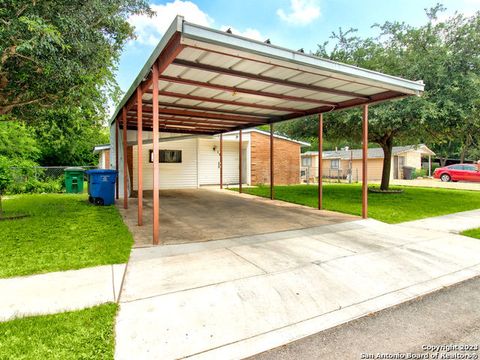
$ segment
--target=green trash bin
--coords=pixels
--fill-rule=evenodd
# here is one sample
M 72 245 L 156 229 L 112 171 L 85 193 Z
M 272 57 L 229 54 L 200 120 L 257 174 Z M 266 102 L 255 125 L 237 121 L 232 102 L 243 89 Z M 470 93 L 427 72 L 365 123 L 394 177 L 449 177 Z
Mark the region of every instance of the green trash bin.
M 65 174 L 65 179 L 66 193 L 83 193 L 84 179 L 84 169 L 80 167 L 69 167 L 64 170 Z

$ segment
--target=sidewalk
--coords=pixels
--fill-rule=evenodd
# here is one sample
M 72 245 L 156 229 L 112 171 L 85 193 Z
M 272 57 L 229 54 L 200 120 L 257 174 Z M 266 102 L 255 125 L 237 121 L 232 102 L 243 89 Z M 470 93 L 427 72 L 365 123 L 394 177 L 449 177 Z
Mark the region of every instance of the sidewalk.
M 479 240 L 449 233 L 386 224 L 373 220 L 361 220 L 346 223 L 289 231 L 282 231 L 261 236 L 226 240 L 217 243 L 176 245 L 173 252 L 168 246 L 160 248 L 138 248 L 133 250 L 127 270 L 116 323 L 116 359 L 148 358 L 175 359 L 185 357 L 199 359 L 238 359 L 250 356 L 426 294 L 467 279 L 480 275 L 480 244 Z
M 0 321 L 7 321 L 15 318 L 36 315 L 50 314 L 72 310 L 77 310 L 117 300 L 126 265 L 121 264 L 117 265 L 107 265 L 74 270 L 19 277 L 0 279 Z
M 476 228 L 480 228 L 480 209 L 468 211 L 446 215 L 401 223 L 397 225 L 413 228 L 429 230 L 433 230 L 452 233 L 460 233 L 464 231 Z
M 421 179 L 407 180 L 397 179 L 391 180 L 390 185 L 396 185 L 418 187 L 426 187 L 437 188 L 450 189 L 465 190 L 480 191 L 480 183 L 468 182 L 443 182 L 438 179 Z

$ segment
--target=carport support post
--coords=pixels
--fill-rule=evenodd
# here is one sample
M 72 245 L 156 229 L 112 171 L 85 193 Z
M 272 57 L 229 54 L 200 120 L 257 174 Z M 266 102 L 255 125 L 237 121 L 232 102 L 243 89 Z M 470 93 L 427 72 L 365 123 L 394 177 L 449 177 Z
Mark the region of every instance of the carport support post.
M 270 197 L 273 201 L 274 197 L 274 146 L 273 127 L 273 123 L 270 123 Z
M 127 114 L 126 109 L 124 106 L 122 109 L 122 121 L 123 127 L 122 131 L 123 135 L 122 141 L 123 143 L 123 205 L 124 209 L 128 209 L 128 189 L 127 185 L 128 181 L 128 171 L 127 148 Z
M 159 118 L 158 116 L 159 112 L 158 95 L 159 87 L 158 89 L 159 74 L 157 64 L 155 63 L 152 68 L 153 96 L 152 102 L 153 108 L 153 245 L 159 245 Z
M 116 186 L 116 197 L 117 201 L 119 198 L 119 183 L 118 178 L 119 162 L 119 158 L 118 154 L 119 144 L 118 137 L 119 139 L 119 122 L 118 117 L 115 121 L 115 169 L 117 172 L 117 178 L 115 186 Z
M 143 112 L 142 105 L 143 107 L 142 94 L 141 87 L 137 87 L 137 131 L 138 161 L 137 167 L 138 169 L 137 179 L 138 189 L 138 226 L 143 226 L 143 161 L 142 163 L 143 157 Z
M 242 131 L 240 128 L 239 133 L 239 193 L 242 193 Z
M 220 189 L 223 189 L 223 134 L 220 134 L 220 160 L 219 158 L 220 166 Z
M 367 169 L 368 147 L 368 105 L 364 105 L 363 108 L 362 131 L 362 218 L 366 219 L 368 216 L 368 182 Z
M 323 151 L 323 114 L 319 114 L 318 135 L 318 208 L 320 211 L 323 207 Z

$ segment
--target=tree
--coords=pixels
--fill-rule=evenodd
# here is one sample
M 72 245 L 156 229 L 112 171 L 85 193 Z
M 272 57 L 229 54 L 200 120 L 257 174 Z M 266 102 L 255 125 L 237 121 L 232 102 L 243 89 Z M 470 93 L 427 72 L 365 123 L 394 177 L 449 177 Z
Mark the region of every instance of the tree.
M 46 166 L 97 165 L 98 156 L 92 153 L 95 145 L 109 143 L 109 136 L 108 129 L 103 126 L 102 121 L 95 113 L 90 113 L 77 108 L 73 111 L 61 110 L 49 110 L 42 111 L 40 118 L 28 124 L 32 129 L 40 150 L 38 158 L 38 164 Z
M 0 156 L 3 156 L 8 159 L 17 158 L 28 160 L 36 161 L 40 155 L 40 151 L 33 131 L 22 122 L 4 121 L 0 122 Z
M 133 29 L 127 21 L 128 16 L 135 14 L 152 14 L 146 0 L 110 0 L 64 1 L 0 0 L 0 117 L 28 121 L 36 119 L 38 111 L 47 108 L 88 108 L 103 114 L 107 97 L 115 88 L 114 71 L 121 50 L 126 41 L 133 37 Z
M 2 198 L 3 194 L 11 183 L 13 182 L 12 174 L 11 169 L 11 164 L 9 160 L 5 157 L 0 155 L 0 219 L 4 218 L 3 217 L 3 213 Z
M 332 35 L 335 45 L 330 52 L 327 43 L 320 45 L 316 55 L 413 80 L 423 79 L 425 83 L 425 92 L 422 97 L 410 97 L 402 100 L 385 103 L 370 107 L 369 126 L 369 140 L 381 146 L 384 152 L 384 158 L 381 189 L 386 191 L 389 187 L 392 150 L 394 143 L 421 142 L 427 140 L 439 145 L 458 141 L 464 149 L 468 149 L 478 136 L 479 123 L 478 104 L 480 97 L 479 75 L 480 71 L 478 49 L 480 45 L 480 13 L 468 18 L 457 14 L 443 22 L 439 22 L 437 14 L 445 9 L 440 4 L 427 11 L 428 21 L 426 25 L 417 28 L 398 22 L 387 22 L 382 25 L 375 25 L 380 31 L 379 37 L 363 39 L 355 35 L 357 30 L 341 31 Z M 357 109 L 329 114 L 325 122 L 325 133 L 328 138 L 358 141 L 361 133 L 361 115 Z M 313 136 L 316 132 L 315 125 L 305 126 L 306 120 L 301 120 L 294 126 L 298 129 L 305 129 L 304 136 Z

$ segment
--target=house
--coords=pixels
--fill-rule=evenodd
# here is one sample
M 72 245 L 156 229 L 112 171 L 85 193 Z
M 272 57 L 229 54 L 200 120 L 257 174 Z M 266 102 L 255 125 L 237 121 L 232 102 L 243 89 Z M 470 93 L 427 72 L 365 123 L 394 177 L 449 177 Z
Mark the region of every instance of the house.
M 362 176 L 362 150 L 344 148 L 338 151 L 323 151 L 323 169 L 324 177 L 347 179 L 350 173 L 352 181 L 358 181 Z M 404 179 L 403 169 L 405 165 L 417 169 L 422 169 L 422 157 L 428 157 L 430 166 L 431 166 L 431 157 L 436 154 L 424 144 L 417 145 L 397 146 L 392 148 L 392 157 L 390 179 Z M 381 180 L 382 176 L 384 154 L 382 148 L 368 148 L 368 181 L 375 181 Z M 309 151 L 302 154 L 302 169 L 304 174 L 303 179 L 310 181 L 317 177 L 318 171 L 318 151 Z M 429 166 L 429 174 L 431 174 L 431 169 Z
M 160 136 L 160 189 L 197 188 L 204 185 L 218 185 L 220 180 L 220 141 L 219 136 L 188 135 L 162 132 Z M 253 128 L 242 131 L 242 170 L 243 184 L 252 185 L 267 184 L 270 180 L 270 133 Z M 300 184 L 300 164 L 301 148 L 310 144 L 274 134 L 274 151 L 276 155 L 274 170 L 275 182 L 279 184 Z M 239 184 L 239 135 L 238 131 L 223 134 L 223 159 L 224 163 L 223 178 L 223 185 Z M 135 196 L 138 189 L 138 145 L 135 140 L 137 135 L 135 130 L 129 130 L 127 134 L 127 155 L 129 187 L 131 195 Z M 153 188 L 152 177 L 153 167 L 153 143 L 151 139 L 145 139 L 143 143 L 142 161 L 143 167 L 143 189 L 150 192 Z M 99 153 L 99 168 L 114 168 L 114 159 L 109 160 L 110 152 L 110 145 L 100 145 L 95 147 L 95 152 Z
M 99 145 L 96 145 L 93 150 L 94 154 L 98 154 L 99 155 L 98 168 L 103 169 L 108 169 L 112 168 L 110 158 L 110 144 L 103 144 Z

